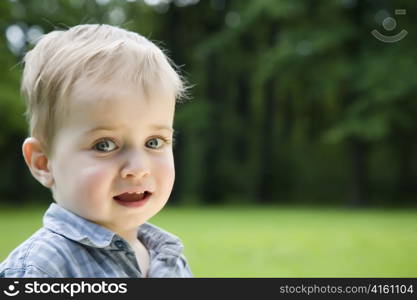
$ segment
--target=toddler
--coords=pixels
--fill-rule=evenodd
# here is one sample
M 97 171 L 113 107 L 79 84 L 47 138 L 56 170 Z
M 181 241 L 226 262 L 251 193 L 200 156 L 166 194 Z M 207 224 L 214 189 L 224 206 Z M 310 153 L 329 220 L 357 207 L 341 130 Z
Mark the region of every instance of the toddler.
M 182 252 L 183 246 L 179 238 L 147 222 L 164 207 L 171 193 L 175 175 L 172 145 L 175 104 L 184 95 L 185 85 L 161 49 L 144 37 L 136 33 L 108 25 L 79 25 L 64 31 L 54 31 L 43 36 L 34 48 L 25 55 L 22 85 L 22 92 L 27 102 L 27 117 L 30 128 L 30 136 L 24 142 L 22 148 L 25 160 L 33 176 L 43 185 L 51 190 L 54 201 L 44 215 L 42 228 L 14 250 L 0 266 L 0 277 L 191 277 L 192 273 Z

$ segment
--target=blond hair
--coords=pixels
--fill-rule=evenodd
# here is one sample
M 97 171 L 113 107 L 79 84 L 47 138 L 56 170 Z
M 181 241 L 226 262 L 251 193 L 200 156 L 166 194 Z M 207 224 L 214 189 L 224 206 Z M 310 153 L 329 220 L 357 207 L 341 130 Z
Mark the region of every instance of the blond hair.
M 30 128 L 30 135 L 39 139 L 46 152 L 50 154 L 50 148 L 55 132 L 58 112 L 65 109 L 66 99 L 69 95 L 74 84 L 81 80 L 89 79 L 96 83 L 103 82 L 108 83 L 116 79 L 139 86 L 146 96 L 154 91 L 163 89 L 173 95 L 178 100 L 185 96 L 186 89 L 183 79 L 175 70 L 175 66 L 159 47 L 144 37 L 136 33 L 120 28 L 108 25 L 88 24 L 73 27 L 66 30 L 57 30 L 44 35 L 33 49 L 24 56 L 24 68 L 21 89 L 23 95 L 27 103 L 26 117 Z

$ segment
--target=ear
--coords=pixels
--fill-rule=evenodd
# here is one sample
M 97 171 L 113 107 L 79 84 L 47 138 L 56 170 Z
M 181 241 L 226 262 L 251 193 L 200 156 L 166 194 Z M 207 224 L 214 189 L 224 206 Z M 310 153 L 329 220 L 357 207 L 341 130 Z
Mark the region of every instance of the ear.
M 53 183 L 53 177 L 50 171 L 48 162 L 48 158 L 42 148 L 41 143 L 35 137 L 30 137 L 26 138 L 22 146 L 22 150 L 25 161 L 29 168 L 33 176 L 43 185 L 48 188 L 51 188 Z

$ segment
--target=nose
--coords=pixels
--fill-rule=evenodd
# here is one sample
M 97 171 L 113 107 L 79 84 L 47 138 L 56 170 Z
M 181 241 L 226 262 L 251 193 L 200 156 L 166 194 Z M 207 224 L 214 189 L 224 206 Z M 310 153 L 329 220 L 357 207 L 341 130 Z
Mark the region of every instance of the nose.
M 150 175 L 150 171 L 149 164 L 147 160 L 146 155 L 142 155 L 136 152 L 134 153 L 130 153 L 126 160 L 121 170 L 121 177 L 125 179 L 131 178 L 135 178 L 139 179 Z

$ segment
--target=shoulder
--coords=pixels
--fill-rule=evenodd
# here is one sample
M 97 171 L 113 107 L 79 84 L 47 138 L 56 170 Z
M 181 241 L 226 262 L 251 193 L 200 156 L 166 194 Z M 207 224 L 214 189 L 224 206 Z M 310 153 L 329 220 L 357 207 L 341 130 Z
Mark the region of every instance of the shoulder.
M 10 253 L 8 257 L 0 265 L 0 277 L 72 277 L 67 274 L 71 260 L 71 253 L 75 251 L 77 246 L 72 242 L 67 239 L 44 228 L 41 228 L 29 238 Z

